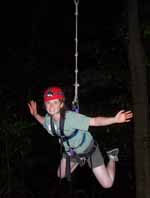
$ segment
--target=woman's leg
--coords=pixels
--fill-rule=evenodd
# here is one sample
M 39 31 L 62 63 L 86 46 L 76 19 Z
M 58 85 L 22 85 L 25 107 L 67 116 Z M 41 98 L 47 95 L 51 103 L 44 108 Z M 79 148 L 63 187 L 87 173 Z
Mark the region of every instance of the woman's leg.
M 57 176 L 62 178 L 66 177 L 66 158 L 62 158 L 59 166 L 57 172 Z M 77 168 L 78 164 L 79 163 L 75 162 L 71 161 L 70 163 L 71 173 Z
M 102 187 L 107 188 L 113 187 L 112 186 L 114 182 L 115 174 L 115 163 L 117 163 L 113 160 L 109 160 L 107 167 L 104 164 L 92 169 L 94 174 L 96 177 L 98 181 L 102 186 Z
M 95 153 L 91 156 L 91 158 L 93 166 L 92 170 L 98 181 L 104 188 L 108 188 L 112 187 L 113 183 L 114 183 L 116 168 L 116 161 L 120 160 L 118 158 L 119 149 L 117 148 L 114 149 L 107 152 L 107 153 L 109 160 L 109 161 L 106 167 L 104 163 L 104 162 L 103 158 L 99 149 L 96 149 Z

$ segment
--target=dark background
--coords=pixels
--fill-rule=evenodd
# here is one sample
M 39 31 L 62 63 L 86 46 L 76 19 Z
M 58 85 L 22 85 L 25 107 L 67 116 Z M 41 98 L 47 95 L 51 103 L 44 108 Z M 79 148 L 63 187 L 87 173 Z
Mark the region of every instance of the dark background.
M 104 127 L 100 129 L 91 129 L 94 136 L 100 144 L 103 153 L 106 158 L 105 151 L 115 146 L 120 147 L 120 161 L 117 165 L 116 179 L 113 188 L 104 190 L 98 183 L 87 166 L 78 169 L 72 176 L 72 194 L 70 195 L 71 186 L 66 180 L 62 180 L 60 185 L 56 175 L 57 167 L 60 159 L 58 142 L 55 138 L 51 138 L 49 134 L 40 126 L 36 122 L 30 115 L 27 106 L 27 102 L 31 99 L 37 100 L 38 104 L 39 112 L 44 114 L 42 97 L 44 89 L 49 86 L 56 85 L 61 86 L 65 92 L 69 108 L 74 96 L 75 45 L 75 6 L 73 1 L 44 1 L 20 1 L 4 2 L 2 7 L 1 40 L 1 64 L 0 81 L 1 89 L 0 93 L 1 97 L 1 117 L 4 122 L 1 126 L 2 134 L 8 134 L 8 143 L 13 145 L 9 147 L 10 156 L 9 161 L 13 170 L 10 183 L 14 181 L 15 185 L 10 185 L 11 187 L 9 195 L 18 197 L 17 193 L 24 193 L 20 196 L 37 197 L 89 197 L 134 197 L 135 190 L 134 177 L 134 159 L 132 150 L 133 146 L 132 133 L 132 123 L 127 125 Z M 79 1 L 78 30 L 78 46 L 79 92 L 80 112 L 89 115 L 113 115 L 119 110 L 123 108 L 128 109 L 132 109 L 130 85 L 130 74 L 127 62 L 127 17 L 126 12 L 127 8 L 126 1 Z M 1 166 L 5 166 L 5 156 Z M 1 189 L 1 193 L 6 191 Z

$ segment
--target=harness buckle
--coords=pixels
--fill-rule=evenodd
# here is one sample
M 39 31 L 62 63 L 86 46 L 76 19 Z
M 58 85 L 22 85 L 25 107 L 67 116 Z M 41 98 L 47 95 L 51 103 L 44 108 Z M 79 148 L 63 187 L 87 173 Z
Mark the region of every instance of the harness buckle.
M 70 148 L 67 152 L 67 153 L 71 158 L 71 156 L 75 156 L 76 154 L 76 153 L 73 148 Z
M 82 157 L 81 159 L 80 157 L 80 165 L 81 167 L 84 166 L 87 160 L 86 157 Z

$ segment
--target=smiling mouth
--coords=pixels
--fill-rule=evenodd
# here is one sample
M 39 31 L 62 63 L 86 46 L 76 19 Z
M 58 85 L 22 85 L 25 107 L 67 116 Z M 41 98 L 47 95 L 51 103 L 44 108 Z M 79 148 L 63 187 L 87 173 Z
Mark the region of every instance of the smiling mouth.
M 49 114 L 53 115 L 59 113 L 59 111 L 49 111 Z

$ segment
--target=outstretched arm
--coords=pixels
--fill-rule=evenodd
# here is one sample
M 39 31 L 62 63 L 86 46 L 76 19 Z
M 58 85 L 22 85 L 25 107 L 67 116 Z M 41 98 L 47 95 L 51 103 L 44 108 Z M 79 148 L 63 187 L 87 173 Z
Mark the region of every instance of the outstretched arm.
M 113 117 L 100 117 L 102 116 L 93 118 L 90 119 L 90 126 L 105 126 L 113 124 L 120 123 L 130 122 L 131 118 L 133 117 L 133 113 L 130 111 L 120 110 L 122 111 L 120 111 Z
M 37 103 L 35 101 L 31 100 L 28 104 L 29 109 L 31 114 L 39 123 L 43 125 L 44 123 L 44 118 L 45 120 L 44 116 L 41 116 L 37 111 Z

